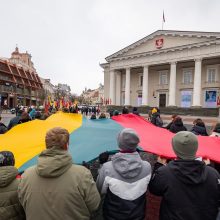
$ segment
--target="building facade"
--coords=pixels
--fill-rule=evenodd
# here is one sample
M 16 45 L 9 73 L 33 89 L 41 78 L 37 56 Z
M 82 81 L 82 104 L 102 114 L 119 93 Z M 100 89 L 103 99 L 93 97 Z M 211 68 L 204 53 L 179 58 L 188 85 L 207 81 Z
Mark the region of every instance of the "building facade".
M 31 59 L 31 55 L 27 53 L 19 53 L 17 46 L 15 50 L 12 54 L 10 59 L 0 59 L 0 100 L 1 108 L 5 108 L 5 109 L 14 107 L 18 104 L 26 106 L 40 104 L 41 101 L 40 96 L 41 96 L 42 84 L 39 77 L 34 68 Z
M 112 105 L 127 105 L 138 106 L 142 105 L 163 107 L 170 106 L 185 107 L 183 108 L 194 107 L 216 108 L 219 95 L 220 85 L 220 32 L 202 32 L 158 30 L 144 38 L 113 54 L 106 58 L 107 63 L 100 64 L 104 71 L 104 97 L 111 99 Z
M 97 105 L 102 105 L 104 100 L 104 87 L 101 83 L 97 89 L 90 90 L 92 89 L 85 89 L 81 95 L 81 97 L 83 97 L 84 104 Z
M 58 83 L 58 85 L 56 85 L 54 91 L 55 89 L 55 99 L 59 100 L 60 99 L 64 99 L 65 101 L 69 101 L 71 94 L 71 89 L 69 85 L 65 84 Z
M 55 100 L 55 86 L 52 84 L 50 79 L 45 79 L 40 77 L 41 82 L 45 93 L 44 92 L 45 97 L 44 101 L 45 101 L 48 99 L 48 95 L 51 99 L 51 100 Z

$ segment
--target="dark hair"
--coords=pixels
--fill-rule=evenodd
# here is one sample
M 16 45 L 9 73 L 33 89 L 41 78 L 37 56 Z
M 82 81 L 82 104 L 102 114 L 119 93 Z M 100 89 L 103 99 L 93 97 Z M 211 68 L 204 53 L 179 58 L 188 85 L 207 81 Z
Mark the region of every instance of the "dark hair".
M 106 163 L 108 161 L 109 157 L 109 153 L 107 151 L 102 153 L 99 155 L 99 163 L 102 164 Z
M 35 119 L 41 119 L 41 114 L 38 110 L 35 114 Z
M 183 125 L 183 122 L 181 117 L 177 116 L 177 118 L 176 116 L 173 122 L 175 125 Z
M 122 110 L 122 114 L 129 114 L 129 109 L 128 108 L 124 106 Z
M 203 120 L 199 118 L 194 121 L 195 125 L 199 126 L 200 127 L 205 127 L 205 123 L 202 121 Z
M 175 114 L 174 114 L 170 117 L 174 119 L 179 115 Z
M 215 132 L 219 133 L 220 129 L 220 122 L 218 122 L 217 124 L 216 122 L 215 128 L 214 126 L 213 132 Z
M 27 112 L 23 112 L 20 119 L 21 122 L 26 122 L 30 120 L 30 117 L 28 113 Z
M 106 117 L 105 113 L 102 112 L 99 117 L 99 119 L 102 119 L 106 118 Z
M 91 120 L 96 119 L 96 115 L 94 113 L 92 114 L 90 119 L 93 119 Z
M 14 166 L 15 162 L 15 159 L 13 153 L 9 151 L 1 151 L 0 154 L 0 167 L 3 166 Z

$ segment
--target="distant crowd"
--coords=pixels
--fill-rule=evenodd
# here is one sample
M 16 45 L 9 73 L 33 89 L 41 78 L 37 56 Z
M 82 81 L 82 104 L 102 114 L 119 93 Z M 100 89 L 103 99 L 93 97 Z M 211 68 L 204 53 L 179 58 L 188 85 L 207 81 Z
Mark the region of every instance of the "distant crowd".
M 0 134 L 4 134 L 5 133 L 15 126 L 19 124 L 20 124 L 33 120 L 37 119 L 42 120 L 44 120 L 48 118 L 51 114 L 51 112 L 47 112 L 42 113 L 39 109 L 38 111 L 35 106 L 25 107 L 21 106 L 17 106 L 15 110 L 15 117 L 12 118 L 7 126 L 3 123 L 1 121 L 2 119 L 0 115 Z

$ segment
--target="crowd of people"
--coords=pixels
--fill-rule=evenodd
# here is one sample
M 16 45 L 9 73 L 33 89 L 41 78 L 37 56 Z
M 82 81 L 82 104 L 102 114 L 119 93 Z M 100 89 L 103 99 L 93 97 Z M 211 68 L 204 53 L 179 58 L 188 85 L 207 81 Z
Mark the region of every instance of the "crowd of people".
M 171 122 L 165 126 L 163 126 L 163 121 L 161 118 L 160 114 L 160 110 L 158 108 L 154 108 L 149 112 L 148 116 L 148 120 L 153 124 L 159 127 L 165 128 L 173 133 L 177 133 L 181 131 L 187 131 L 187 129 L 185 125 L 184 127 L 183 121 L 181 117 L 175 114 L 171 116 Z M 218 122 L 215 124 L 214 124 L 210 134 L 208 134 L 205 123 L 201 118 L 198 118 L 193 121 L 192 128 L 189 130 L 196 135 L 207 136 L 213 136 L 220 137 L 220 123 Z
M 4 134 L 5 133 L 15 126 L 19 124 L 25 123 L 26 122 L 37 119 L 41 120 L 45 120 L 46 119 L 53 113 L 49 112 L 45 112 L 43 113 L 39 110 L 37 110 L 35 106 L 25 107 L 21 106 L 17 106 L 16 109 L 15 113 L 15 117 L 14 117 L 10 120 L 8 125 L 7 126 L 3 123 L 1 121 L 2 118 L 0 116 L 0 134 Z
M 46 134 L 45 139 L 46 149 L 39 154 L 37 164 L 27 169 L 21 175 L 15 167 L 15 158 L 12 152 L 6 151 L 0 152 L 0 220 L 7 220 L 40 220 L 58 220 L 63 219 L 67 220 L 74 219 L 78 220 L 101 219 L 109 220 L 144 220 L 148 211 L 146 207 L 146 194 L 151 193 L 162 198 L 160 209 L 160 220 L 220 220 L 218 213 L 220 206 L 220 174 L 212 165 L 209 159 L 196 158 L 196 153 L 198 149 L 198 135 L 208 136 L 204 123 L 200 118 L 194 121 L 191 131 L 187 131 L 180 116 L 172 115 L 172 121 L 166 126 L 161 125 L 160 110 L 154 107 L 149 114 L 148 120 L 155 125 L 169 130 L 175 134 L 171 142 L 173 150 L 176 156 L 176 160 L 169 160 L 158 155 L 157 161 L 153 166 L 147 161 L 142 160 L 138 148 L 140 140 L 139 136 L 133 129 L 127 128 L 121 130 L 116 138 L 119 151 L 111 157 L 107 151 L 99 155 L 100 166 L 98 170 L 98 176 L 94 177 L 89 169 L 88 164 L 84 162 L 82 166 L 73 163 L 72 158 L 68 151 L 69 145 L 69 133 L 65 128 L 56 127 L 49 130 Z M 14 125 L 38 118 L 36 108 L 19 110 L 11 123 Z M 211 136 L 220 136 L 220 123 L 216 123 Z M 117 116 L 120 112 L 116 110 L 111 112 L 110 116 Z M 129 111 L 125 106 L 121 113 L 128 115 Z M 137 108 L 133 108 L 133 113 L 139 115 Z M 90 117 L 97 116 L 97 112 L 93 112 Z M 106 114 L 102 113 L 98 116 L 106 118 Z
M 39 220 L 40 219 L 50 220 L 70 219 L 83 220 L 96 219 L 97 214 L 97 210 L 101 209 L 105 220 L 145 220 L 146 211 L 146 195 L 147 191 L 162 198 L 160 213 L 160 220 L 177 220 L 181 219 L 186 220 L 216 220 L 220 201 L 220 176 L 218 172 L 209 165 L 209 159 L 203 160 L 196 158 L 196 154 L 198 147 L 198 143 L 197 136 L 191 132 L 187 131 L 180 131 L 172 138 L 172 146 L 177 158 L 168 163 L 167 159 L 159 157 L 155 165 L 153 171 L 149 162 L 142 160 L 137 149 L 140 140 L 138 135 L 133 129 L 127 128 L 123 129 L 117 136 L 117 140 L 119 151 L 109 159 L 109 155 L 105 152 L 100 155 L 101 166 L 98 172 L 98 176 L 95 182 L 89 169 L 83 166 L 74 164 L 71 156 L 68 152 L 69 138 L 68 130 L 58 127 L 48 130 L 45 138 L 46 148 L 39 154 L 37 165 L 29 168 L 20 176 L 17 169 L 14 167 L 15 159 L 12 152 L 4 151 L 0 152 L 0 219 L 4 220 L 15 219 Z

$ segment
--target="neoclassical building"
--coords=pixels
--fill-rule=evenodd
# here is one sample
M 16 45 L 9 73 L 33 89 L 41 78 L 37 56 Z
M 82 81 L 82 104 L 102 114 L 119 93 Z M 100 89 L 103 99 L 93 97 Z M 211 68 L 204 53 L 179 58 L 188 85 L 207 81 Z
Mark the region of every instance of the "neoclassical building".
M 20 53 L 18 47 L 16 47 L 15 51 L 11 54 L 11 58 L 0 58 L 0 108 L 13 108 L 18 104 L 30 106 L 31 105 L 38 105 L 42 104 L 41 96 L 42 90 L 42 84 L 38 75 L 31 60 L 31 55 L 28 53 Z
M 185 31 L 163 30 L 159 30 L 105 58 L 107 62 L 100 65 L 104 70 L 104 96 L 111 100 L 111 105 L 127 105 L 138 106 L 143 105 L 163 107 L 167 106 L 188 107 L 197 107 L 216 108 L 220 87 L 220 32 L 207 32 Z

